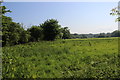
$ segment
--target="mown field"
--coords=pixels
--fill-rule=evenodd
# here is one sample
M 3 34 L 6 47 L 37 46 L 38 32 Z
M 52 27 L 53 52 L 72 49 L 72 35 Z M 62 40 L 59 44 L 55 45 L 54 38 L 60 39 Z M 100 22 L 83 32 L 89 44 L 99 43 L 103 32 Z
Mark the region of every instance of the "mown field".
M 118 38 L 93 38 L 89 39 L 73 39 L 65 40 L 49 41 L 33 42 L 21 45 L 18 45 L 10 47 L 3 47 L 2 50 L 3 51 L 2 56 L 2 74 L 3 78 L 120 78 L 120 73 L 118 51 Z

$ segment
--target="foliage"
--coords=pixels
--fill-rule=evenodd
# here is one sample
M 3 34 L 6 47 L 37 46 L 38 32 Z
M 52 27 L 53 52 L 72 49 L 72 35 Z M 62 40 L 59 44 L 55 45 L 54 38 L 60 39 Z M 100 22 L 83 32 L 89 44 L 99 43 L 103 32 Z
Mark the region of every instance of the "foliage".
M 43 30 L 44 38 L 42 39 L 50 41 L 57 39 L 56 38 L 60 33 L 60 29 L 61 25 L 59 25 L 57 20 L 53 19 L 48 19 L 50 20 L 47 20 L 42 24 L 39 26 L 43 28 Z
M 70 31 L 68 28 L 69 27 L 63 27 L 65 28 L 61 28 L 61 32 L 63 33 L 62 39 L 70 39 L 71 38 Z
M 29 32 L 24 30 L 25 29 L 22 29 L 20 35 L 19 43 L 21 44 L 29 42 L 30 38 L 31 37 Z
M 2 37 L 3 43 L 2 41 L 2 46 L 9 45 L 15 45 L 16 44 L 28 42 L 28 38 L 29 34 L 21 27 L 21 24 L 13 22 L 12 23 L 12 19 L 11 18 L 6 16 L 2 16 Z
M 98 38 L 106 37 L 105 34 L 106 33 L 100 33 L 98 36 Z
M 30 40 L 31 41 L 37 41 L 42 40 L 43 36 L 42 28 L 38 26 L 33 26 L 26 31 L 30 32 L 31 37 Z
M 11 45 L 9 46 L 17 44 L 24 43 L 28 42 L 29 37 L 29 33 L 26 31 L 24 29 L 21 24 L 13 22 L 11 17 L 4 16 L 5 13 L 10 12 L 12 12 L 10 10 L 6 10 L 6 8 L 7 7 L 3 6 L 2 11 L 2 28 L 1 26 L 2 32 L 2 46 L 6 46 Z
M 118 30 L 112 32 L 112 37 L 120 37 L 120 31 Z
M 17 36 L 19 36 L 18 32 L 16 31 L 19 31 L 13 27 L 18 27 L 18 25 L 10 20 L 12 18 L 9 18 L 5 16 L 1 19 L 3 19 L 2 22 L 2 33 L 3 47 L 4 45 L 8 45 L 11 44 L 9 45 L 13 44 L 17 44 L 19 37 Z M 17 32 L 18 33 L 14 33 L 16 32 Z
M 109 14 L 113 16 L 117 15 L 119 17 L 114 21 L 118 22 L 116 21 L 120 21 L 120 16 L 119 18 L 120 13 L 119 9 L 120 7 L 119 6 L 114 8 L 110 11 L 112 12 Z
M 3 53 L 2 62 L 2 74 L 3 78 L 49 78 L 98 78 L 108 79 L 111 78 L 120 78 L 120 72 L 119 74 L 120 69 L 119 67 L 118 44 L 118 38 L 92 38 L 90 39 L 71 39 L 63 40 L 49 41 L 33 42 L 21 45 L 17 45 L 12 47 L 3 47 L 2 49 Z
M 2 6 L 2 14 L 4 14 L 8 12 L 12 12 L 9 10 L 5 10 L 8 9 L 4 6 Z

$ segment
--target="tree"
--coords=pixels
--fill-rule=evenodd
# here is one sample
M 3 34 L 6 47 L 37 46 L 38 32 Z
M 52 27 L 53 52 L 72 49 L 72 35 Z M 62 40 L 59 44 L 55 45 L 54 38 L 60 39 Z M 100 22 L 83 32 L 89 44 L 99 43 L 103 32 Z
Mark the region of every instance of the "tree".
M 42 28 L 38 26 L 33 26 L 29 29 L 27 30 L 30 32 L 31 38 L 30 36 L 30 41 L 37 41 L 42 40 L 43 37 Z
M 84 34 L 79 35 L 82 37 L 80 38 L 86 38 L 88 37 Z
M 21 28 L 19 36 L 19 42 L 18 40 L 19 44 L 23 44 L 29 42 L 30 37 L 30 33 L 27 31 L 23 29 L 25 28 Z
M 2 46 L 11 45 L 15 45 L 16 44 L 28 42 L 29 34 L 25 31 L 21 25 L 21 24 L 13 22 L 11 17 L 3 16 L 6 14 L 4 13 L 11 12 L 10 10 L 5 10 L 8 9 L 4 6 L 2 6 L 2 28 L 1 26 L 2 32 Z
M 107 33 L 106 36 L 107 37 L 111 37 L 111 33 Z
M 119 7 L 120 9 L 119 5 L 118 7 L 113 8 L 111 11 L 110 15 L 114 16 L 117 15 L 118 17 L 115 21 L 118 22 L 116 21 L 120 21 L 120 15 L 119 17 L 120 14 Z
M 11 42 L 13 41 L 10 42 L 10 38 L 14 38 L 12 37 L 15 35 L 17 34 L 11 34 L 13 32 L 13 28 L 10 26 L 14 26 L 16 24 L 12 22 L 12 18 L 10 17 L 4 16 L 4 14 L 8 11 L 3 10 L 7 8 L 2 8 L 2 13 L 3 11 L 2 16 L 2 28 L 1 26 L 2 32 L 2 46 L 7 45 L 10 43 L 13 43 Z M 16 39 L 15 38 L 15 40 L 16 40 Z
M 111 35 L 113 36 L 111 37 L 120 37 L 120 31 L 118 30 L 114 30 L 116 31 L 113 31 Z
M 1 5 L 3 1 L 0 1 L 0 22 L 4 22 L 3 21 L 5 22 L 5 20 L 8 21 L 9 19 L 9 21 L 13 20 L 9 17 L 4 16 L 5 13 L 10 12 L 12 12 L 10 10 L 6 10 L 6 7 L 5 6 L 1 6 Z M 0 23 L 0 33 L 2 33 L 2 29 L 3 23 Z M 0 38 L 2 41 L 2 34 L 0 34 Z M 0 43 L 1 43 L 1 42 L 0 41 Z
M 102 38 L 106 37 L 105 33 L 100 33 L 98 36 L 98 38 Z
M 81 38 L 79 34 L 75 33 L 74 34 L 70 34 L 71 36 L 71 38 Z
M 68 27 L 63 27 L 65 28 L 61 28 L 61 30 L 63 34 L 62 39 L 70 39 L 71 37 L 70 31 L 69 31 Z
M 120 20 L 120 6 L 119 6 L 115 8 L 114 8 L 110 11 L 113 11 L 109 14 L 112 15 L 114 15 L 112 16 L 116 15 L 119 17 L 115 20 L 119 22 Z M 120 30 L 115 30 L 117 31 L 112 32 L 111 36 L 114 37 L 120 37 Z M 119 3 L 120 3 L 120 2 L 119 1 Z
M 60 33 L 60 31 L 61 25 L 59 25 L 57 20 L 53 19 L 48 19 L 50 20 L 46 20 L 43 24 L 39 25 L 43 28 L 43 35 L 44 35 L 43 39 L 45 40 L 52 41 L 56 39 Z

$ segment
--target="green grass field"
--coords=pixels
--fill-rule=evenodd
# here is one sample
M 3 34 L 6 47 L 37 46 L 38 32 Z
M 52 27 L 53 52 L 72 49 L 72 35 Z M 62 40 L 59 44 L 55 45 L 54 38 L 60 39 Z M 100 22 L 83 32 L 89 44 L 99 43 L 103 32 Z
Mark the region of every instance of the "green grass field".
M 90 39 L 71 39 L 65 40 L 49 41 L 33 42 L 21 45 L 18 45 L 10 47 L 3 47 L 2 50 L 3 51 L 2 56 L 2 74 L 3 78 L 119 78 L 120 76 L 120 72 L 119 74 L 120 69 L 118 63 L 119 65 L 118 56 L 118 38 L 92 38 Z

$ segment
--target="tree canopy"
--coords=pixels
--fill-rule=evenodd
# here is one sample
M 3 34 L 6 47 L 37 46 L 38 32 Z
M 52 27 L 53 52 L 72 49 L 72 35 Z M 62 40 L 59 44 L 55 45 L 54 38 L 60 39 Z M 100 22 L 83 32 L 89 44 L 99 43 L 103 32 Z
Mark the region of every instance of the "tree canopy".
M 9 17 L 5 16 L 5 13 L 10 12 L 12 11 L 8 10 L 7 9 L 5 6 L 2 6 L 2 28 L 1 26 L 2 32 L 2 46 L 11 45 L 13 45 L 23 43 L 28 42 L 29 35 L 24 29 L 20 23 L 13 22 L 11 17 Z
M 33 26 L 26 31 L 30 32 L 31 38 L 30 36 L 30 41 L 38 41 L 42 40 L 43 35 L 42 30 L 42 28 L 38 26 Z
M 40 25 L 43 29 L 44 38 L 42 39 L 47 40 L 49 41 L 50 40 L 55 40 L 56 38 L 60 33 L 60 31 L 61 25 L 59 25 L 57 20 L 53 19 L 48 19 L 50 20 L 46 20 L 43 24 Z
M 114 8 L 113 8 L 110 13 L 110 15 L 114 16 L 118 16 L 118 18 L 114 21 L 118 22 L 116 21 L 120 21 L 120 10 L 119 12 L 120 7 L 119 6 Z

